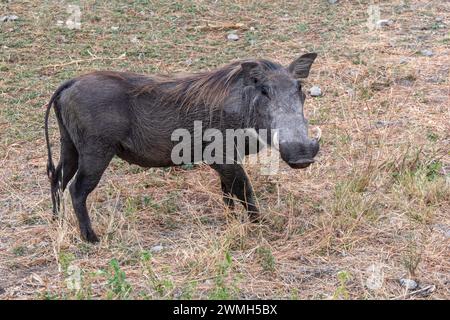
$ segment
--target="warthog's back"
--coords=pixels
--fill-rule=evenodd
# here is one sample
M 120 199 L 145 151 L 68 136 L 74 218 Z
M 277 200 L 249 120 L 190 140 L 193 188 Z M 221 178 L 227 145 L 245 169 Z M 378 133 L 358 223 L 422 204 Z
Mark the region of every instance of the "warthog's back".
M 95 72 L 78 77 L 74 84 L 62 92 L 58 104 L 64 124 L 75 144 L 79 146 L 85 143 L 95 141 L 104 145 L 109 145 L 114 147 L 117 154 L 129 162 L 145 166 L 155 166 L 170 165 L 170 152 L 172 145 L 170 134 L 177 126 L 176 121 L 168 122 L 169 117 L 174 117 L 173 110 L 159 108 L 156 104 L 158 100 L 156 92 L 154 99 L 150 96 L 140 97 L 134 93 L 135 88 L 152 80 L 151 78 L 136 74 L 116 72 Z

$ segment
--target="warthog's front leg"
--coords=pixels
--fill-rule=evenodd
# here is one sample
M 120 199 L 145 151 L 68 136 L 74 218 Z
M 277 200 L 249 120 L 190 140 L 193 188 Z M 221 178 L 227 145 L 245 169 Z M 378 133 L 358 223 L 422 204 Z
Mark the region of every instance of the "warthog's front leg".
M 237 197 L 247 210 L 251 220 L 253 221 L 257 221 L 259 217 L 259 211 L 256 205 L 253 189 L 246 173 L 241 164 L 214 164 L 210 166 L 219 173 L 221 181 L 222 190 L 224 194 L 224 202 L 231 208 L 235 207 L 231 196 Z

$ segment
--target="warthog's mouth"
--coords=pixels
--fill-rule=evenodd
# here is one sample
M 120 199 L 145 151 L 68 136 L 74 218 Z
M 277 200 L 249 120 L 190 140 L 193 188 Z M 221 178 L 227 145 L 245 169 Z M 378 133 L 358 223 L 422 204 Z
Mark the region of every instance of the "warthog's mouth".
M 302 169 L 307 167 L 316 161 L 313 159 L 301 159 L 294 162 L 288 162 L 288 164 L 291 168 L 298 169 Z

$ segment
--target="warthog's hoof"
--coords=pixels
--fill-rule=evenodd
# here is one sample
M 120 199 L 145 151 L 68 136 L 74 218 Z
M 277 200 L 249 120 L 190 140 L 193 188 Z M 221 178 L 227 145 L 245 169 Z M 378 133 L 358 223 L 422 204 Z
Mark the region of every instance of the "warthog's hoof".
M 261 222 L 261 216 L 259 212 L 260 211 L 249 211 L 248 213 L 249 215 L 249 219 L 251 223 L 257 223 Z
M 232 210 L 233 209 L 235 208 L 235 204 L 233 199 L 232 199 L 230 195 L 225 195 L 227 196 L 223 196 L 223 200 L 225 204 L 228 208 Z
M 92 229 L 84 228 L 81 231 L 81 235 L 82 239 L 88 242 L 93 243 L 98 243 L 99 241 L 99 240 L 95 233 Z

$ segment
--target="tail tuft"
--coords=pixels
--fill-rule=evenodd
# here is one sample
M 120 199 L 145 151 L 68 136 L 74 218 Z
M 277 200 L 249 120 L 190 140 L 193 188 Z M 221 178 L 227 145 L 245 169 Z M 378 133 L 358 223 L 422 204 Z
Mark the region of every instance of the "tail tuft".
M 52 161 L 51 160 L 50 158 L 47 164 L 47 175 L 50 181 L 52 181 L 56 171 L 55 167 Z

